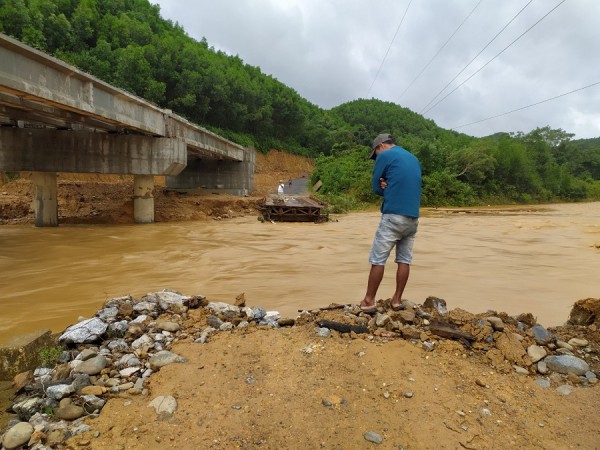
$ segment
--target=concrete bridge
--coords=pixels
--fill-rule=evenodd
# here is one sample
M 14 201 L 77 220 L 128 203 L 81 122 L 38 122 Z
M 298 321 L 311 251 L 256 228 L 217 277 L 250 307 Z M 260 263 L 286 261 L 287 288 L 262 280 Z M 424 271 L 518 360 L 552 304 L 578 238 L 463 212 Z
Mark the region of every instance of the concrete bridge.
M 0 171 L 33 171 L 35 226 L 58 226 L 57 172 L 116 174 L 130 174 L 134 176 L 134 222 L 149 223 L 154 221 L 154 176 L 166 176 L 167 188 L 187 190 L 201 188 L 238 195 L 246 195 L 252 191 L 256 150 L 243 147 L 125 91 L 114 87 L 72 66 L 0 33 Z

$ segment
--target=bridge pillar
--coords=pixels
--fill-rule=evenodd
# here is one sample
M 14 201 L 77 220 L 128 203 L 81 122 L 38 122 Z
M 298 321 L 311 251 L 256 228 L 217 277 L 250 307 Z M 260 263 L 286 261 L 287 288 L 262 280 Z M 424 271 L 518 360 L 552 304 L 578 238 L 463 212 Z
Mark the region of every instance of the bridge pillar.
M 154 223 L 154 199 L 153 195 L 154 183 L 154 177 L 151 175 L 134 175 L 134 223 Z
M 58 211 L 57 188 L 57 177 L 56 173 L 44 172 L 33 172 L 32 179 L 35 188 L 33 197 L 34 199 L 35 223 L 35 227 L 54 227 L 58 226 Z
M 171 189 L 185 191 L 199 189 L 203 189 L 209 192 L 218 193 L 224 193 L 241 196 L 248 195 L 252 192 L 253 188 L 255 161 L 255 151 L 247 150 L 244 154 L 244 161 L 239 161 L 204 159 L 188 159 L 186 168 L 176 176 L 166 176 L 166 186 Z

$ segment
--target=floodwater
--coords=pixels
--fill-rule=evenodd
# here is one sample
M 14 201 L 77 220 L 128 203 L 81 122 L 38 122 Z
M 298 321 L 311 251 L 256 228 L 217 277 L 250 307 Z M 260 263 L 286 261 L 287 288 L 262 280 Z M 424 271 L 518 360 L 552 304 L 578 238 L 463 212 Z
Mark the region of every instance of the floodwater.
M 367 260 L 372 238 L 379 219 L 377 211 L 338 216 L 338 220 L 323 224 L 301 223 L 261 223 L 252 217 L 224 221 L 167 223 L 145 225 L 83 226 L 63 225 L 57 228 L 35 228 L 29 225 L 0 226 L 0 344 L 13 336 L 46 327 L 59 332 L 82 316 L 90 317 L 110 298 L 129 294 L 138 297 L 148 292 L 169 288 L 187 295 L 206 295 L 210 301 L 233 302 L 238 294 L 244 293 L 248 304 L 280 311 L 284 316 L 295 317 L 299 309 L 309 309 L 335 303 L 359 302 L 364 294 L 369 266 Z M 508 209 L 483 212 L 426 212 L 420 221 L 411 275 L 403 297 L 421 304 L 429 295 L 445 299 L 450 309 L 459 307 L 475 313 L 491 310 L 503 311 L 513 315 L 531 311 L 546 326 L 558 325 L 566 320 L 573 303 L 580 298 L 600 297 L 600 203 L 550 205 L 529 209 Z M 395 264 L 390 261 L 377 298 L 388 298 L 393 293 Z

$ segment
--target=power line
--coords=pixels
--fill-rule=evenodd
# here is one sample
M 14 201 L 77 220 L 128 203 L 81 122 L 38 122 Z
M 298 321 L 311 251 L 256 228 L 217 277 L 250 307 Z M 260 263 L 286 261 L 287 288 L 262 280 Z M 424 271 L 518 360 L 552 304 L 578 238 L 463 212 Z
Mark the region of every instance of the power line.
M 372 88 L 376 80 L 387 57 L 393 43 L 398 33 L 413 0 L 410 0 L 406 9 L 397 28 L 393 37 L 384 56 L 373 80 L 371 84 L 367 93 L 366 98 L 368 98 Z
M 410 83 L 399 96 L 400 100 L 402 97 L 410 88 L 423 73 L 440 53 L 464 24 L 474 12 L 482 2 L 484 0 L 480 0 L 476 5 L 451 35 L 446 41 L 438 50 L 434 55 L 418 74 Z
M 483 53 L 488 46 L 513 22 L 534 0 L 530 0 L 516 15 L 512 17 L 508 23 L 481 49 L 477 55 L 470 60 L 445 86 L 423 107 L 421 111 L 425 109 L 438 98 L 449 85 L 458 78 L 477 57 Z
M 495 59 L 520 39 L 533 28 L 538 24 L 551 13 L 555 10 L 567 0 L 563 0 L 553 8 L 524 32 L 520 35 L 491 59 L 482 66 L 475 72 L 466 79 L 455 88 L 438 101 L 433 105 L 426 110 L 425 110 L 423 114 L 428 112 L 435 108 L 435 107 L 458 89 L 472 78 Z
M 493 116 L 473 122 L 450 128 L 454 130 L 456 129 L 465 127 L 483 122 L 489 120 L 500 117 L 535 106 L 579 91 L 595 86 L 600 84 L 600 81 L 588 85 L 556 96 L 555 96 L 535 103 L 512 110 L 504 113 Z

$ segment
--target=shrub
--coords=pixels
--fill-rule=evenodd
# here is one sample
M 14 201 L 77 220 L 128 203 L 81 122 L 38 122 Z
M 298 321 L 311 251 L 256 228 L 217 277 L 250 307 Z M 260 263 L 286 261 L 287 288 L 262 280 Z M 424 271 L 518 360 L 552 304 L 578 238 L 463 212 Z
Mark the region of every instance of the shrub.
M 56 366 L 59 361 L 63 351 L 62 347 L 54 346 L 47 346 L 40 349 L 39 354 L 41 362 L 44 367 L 51 368 Z

